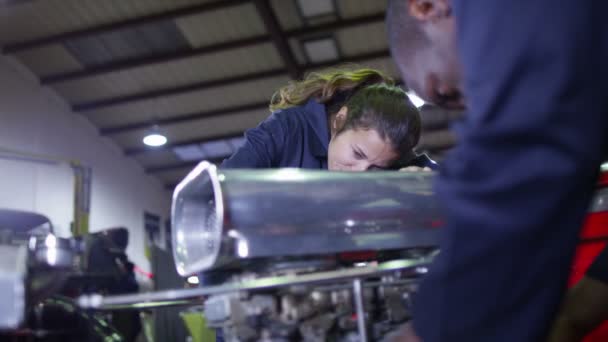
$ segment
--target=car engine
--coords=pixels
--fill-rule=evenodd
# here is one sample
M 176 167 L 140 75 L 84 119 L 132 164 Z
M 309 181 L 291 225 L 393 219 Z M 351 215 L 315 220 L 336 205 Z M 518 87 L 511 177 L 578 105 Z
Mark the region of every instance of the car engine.
M 210 163 L 202 162 L 178 185 L 173 195 L 172 214 L 172 246 L 176 270 L 183 277 L 198 277 L 200 287 L 117 296 L 83 296 L 79 302 L 82 307 L 110 310 L 183 305 L 202 314 L 208 327 L 216 329 L 218 340 L 234 342 L 259 341 L 381 341 L 411 318 L 410 305 L 420 279 L 437 252 L 438 238 L 443 221 L 432 191 L 432 174 L 416 172 L 388 172 L 348 173 L 290 169 L 260 170 L 219 170 Z

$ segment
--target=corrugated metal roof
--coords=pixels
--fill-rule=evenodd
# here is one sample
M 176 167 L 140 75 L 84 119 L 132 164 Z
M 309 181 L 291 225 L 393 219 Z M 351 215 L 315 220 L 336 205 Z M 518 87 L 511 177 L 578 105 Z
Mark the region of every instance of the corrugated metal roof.
M 244 136 L 240 135 L 233 138 L 228 138 L 206 141 L 206 142 L 175 146 L 170 149 L 182 160 L 186 162 L 196 162 L 202 160 L 224 158 L 236 152 L 238 148 L 244 144 Z
M 338 10 L 341 17 L 346 18 L 350 18 L 368 15 L 372 13 L 377 13 L 382 12 L 386 10 L 386 1 L 380 1 L 376 0 L 368 1 L 341 0 L 340 0 L 337 0 Z
M 126 59 L 180 50 L 191 47 L 188 42 L 173 20 L 165 20 L 157 22 L 121 29 L 95 35 L 69 40 L 64 44 L 67 50 L 82 64 L 88 67 L 95 66 Z
M 192 168 L 185 167 L 187 168 L 182 168 L 174 170 L 161 172 L 159 173 L 155 173 L 155 175 L 159 177 L 165 184 L 175 184 L 182 180 L 187 174 L 191 169 Z
M 277 68 L 282 66 L 278 53 L 272 44 L 262 44 L 254 47 L 236 49 L 182 60 L 158 65 L 153 65 L 92 77 L 86 79 L 66 82 L 60 84 L 54 87 L 71 102 L 80 102 L 134 93 L 149 90 L 172 87 L 204 81 L 224 78 Z
M 140 154 L 133 156 L 139 163 L 145 167 L 156 167 L 160 166 L 169 165 L 182 162 L 172 151 L 167 149 L 159 150 L 152 153 L 148 153 Z
M 95 124 L 101 127 L 106 127 L 154 119 L 155 117 L 160 119 L 182 114 L 200 111 L 205 111 L 263 101 L 269 102 L 272 94 L 280 87 L 288 83 L 288 77 L 282 76 L 255 81 L 245 82 L 230 86 L 219 87 L 206 90 L 150 100 L 131 103 L 126 105 L 115 106 L 88 112 L 84 114 Z
M 151 34 L 140 27 L 134 27 L 109 34 L 109 38 L 90 37 L 85 39 L 91 46 L 79 48 L 80 62 L 61 45 L 52 45 L 19 53 L 15 55 L 35 73 L 41 76 L 78 70 L 91 65 L 132 56 L 152 55 L 179 47 L 184 50 L 194 47 L 207 46 L 266 34 L 265 26 L 254 5 L 249 3 L 166 21 L 150 24 Z M 166 89 L 192 84 L 284 68 L 285 64 L 273 43 L 264 43 L 254 47 L 240 48 L 134 68 L 52 85 L 60 95 L 73 104 L 103 99 L 127 96 L 153 90 Z M 95 26 L 214 0 L 39 0 L 24 5 L 0 9 L 0 43 L 21 41 Z M 136 101 L 83 112 L 98 128 L 110 128 L 133 123 L 151 123 L 155 120 L 255 103 L 268 103 L 272 94 L 290 79 L 285 75 L 230 85 Z M 199 140 L 223 134 L 236 133 L 255 126 L 270 114 L 265 107 L 261 109 L 160 126 L 171 142 Z M 384 22 L 328 32 L 334 35 L 343 56 L 348 57 L 387 49 Z M 296 0 L 270 0 L 282 30 L 304 29 L 318 21 L 304 23 L 298 11 Z M 385 9 L 385 1 L 337 0 L 339 17 L 346 19 L 359 17 L 381 12 Z M 180 163 L 180 159 L 169 149 L 133 156 L 144 166 L 166 166 Z M 146 128 L 110 136 L 121 148 L 143 148 L 141 140 L 147 132 Z M 390 58 L 378 58 L 359 64 L 380 69 L 397 78 L 398 73 Z M 298 63 L 302 65 L 307 62 L 298 39 L 290 39 L 289 44 Z M 175 170 L 159 174 L 160 178 L 172 183 L 182 178 L 188 170 Z M 169 31 L 171 37 L 158 44 L 155 38 Z M 323 20 L 334 20 L 332 16 L 326 16 Z M 109 58 L 98 58 L 104 54 Z M 151 35 L 155 39 L 145 39 Z
M 263 23 L 252 4 L 246 4 L 246 5 L 180 18 L 176 20 L 176 24 L 180 27 L 184 35 L 193 47 L 197 47 L 260 35 L 265 33 L 265 28 Z
M 380 70 L 384 72 L 396 80 L 400 80 L 400 75 L 398 70 L 392 59 L 389 57 L 384 58 L 380 58 L 367 61 L 362 64 L 367 67 L 374 68 Z
M 29 50 L 21 52 L 16 55 L 25 65 L 37 75 L 41 75 L 53 73 L 59 70 L 80 70 L 84 68 L 70 53 L 64 46 L 58 44 L 54 44 L 32 50 Z M 44 59 L 40 57 L 44 55 Z
M 306 64 L 307 60 L 301 45 L 299 39 L 295 38 L 291 38 L 288 43 L 296 59 L 297 63 L 301 65 Z
M 367 52 L 388 49 L 387 37 L 384 23 L 374 23 L 336 31 L 335 35 L 344 56 L 353 56 Z M 365 45 L 361 43 L 365 41 Z
M 5 44 L 9 42 L 17 42 L 94 26 L 140 16 L 174 9 L 198 3 L 210 2 L 214 0 L 127 0 L 45 0 L 43 1 L 35 1 L 21 5 L 7 7 L 2 10 L 0 24 L 0 44 Z
M 282 0 L 271 0 L 271 4 L 274 11 L 277 15 L 277 19 L 282 29 L 285 30 L 301 27 L 303 23 L 299 14 L 295 0 L 290 1 Z
M 301 42 L 303 52 L 309 63 L 326 63 L 339 60 L 342 54 L 336 40 L 332 34 L 327 36 L 323 36 L 313 39 L 305 40 Z
M 386 57 L 384 58 L 371 59 L 364 62 L 356 63 L 345 63 L 345 65 L 367 68 L 373 68 L 379 70 L 396 79 L 396 81 L 400 77 L 397 69 L 395 65 L 390 57 Z M 311 69 L 311 71 L 320 71 L 326 68 L 322 68 L 320 69 Z M 336 63 L 337 66 L 341 65 L 340 63 Z

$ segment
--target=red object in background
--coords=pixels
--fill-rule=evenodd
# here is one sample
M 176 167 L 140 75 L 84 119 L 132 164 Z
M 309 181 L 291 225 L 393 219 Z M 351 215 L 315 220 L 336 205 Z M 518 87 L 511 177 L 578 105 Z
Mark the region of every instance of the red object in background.
M 574 286 L 583 276 L 594 260 L 606 245 L 608 241 L 608 210 L 590 212 L 585 221 L 580 234 L 581 241 L 577 247 L 568 284 L 568 288 Z M 608 341 L 608 321 L 606 321 L 584 339 L 583 342 L 604 342 Z M 598 190 L 606 189 L 608 186 L 608 172 L 601 173 L 598 183 Z M 598 191 L 595 196 L 604 196 L 606 201 L 608 201 L 608 192 L 602 191 Z
M 378 253 L 375 251 L 360 251 L 358 252 L 347 252 L 339 253 L 338 255 L 338 259 L 342 261 L 349 262 L 354 262 L 367 261 L 376 260 L 378 257 Z
M 136 265 L 134 265 L 134 272 L 140 274 L 149 279 L 153 279 L 153 274 L 149 272 L 147 272 L 142 269 Z
M 598 187 L 604 187 L 608 186 L 608 172 L 603 172 L 600 174 L 597 184 L 598 182 Z

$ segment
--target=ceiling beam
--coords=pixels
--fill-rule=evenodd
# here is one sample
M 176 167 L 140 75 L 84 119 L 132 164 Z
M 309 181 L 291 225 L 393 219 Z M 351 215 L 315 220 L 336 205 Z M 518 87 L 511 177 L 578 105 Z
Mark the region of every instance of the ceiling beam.
M 218 52 L 238 48 L 242 48 L 251 47 L 269 41 L 269 36 L 265 34 L 252 37 L 196 48 L 184 48 L 177 51 L 146 56 L 141 56 L 115 61 L 94 66 L 79 70 L 55 73 L 40 77 L 40 83 L 43 85 L 50 85 L 68 81 L 72 81 L 105 74 L 134 68 L 164 63 Z
M 181 162 L 159 166 L 152 167 L 148 167 L 144 170 L 146 174 L 151 174 L 160 173 L 168 171 L 171 171 L 179 169 L 189 168 L 193 168 L 201 161 L 188 161 L 186 162 Z
M 262 20 L 267 31 L 270 35 L 272 41 L 285 65 L 288 73 L 292 79 L 299 79 L 301 75 L 301 70 L 289 45 L 288 40 L 281 28 L 274 12 L 268 0 L 253 0 L 258 14 Z
M 107 136 L 130 132 L 149 128 L 154 125 L 165 127 L 175 124 L 204 119 L 221 116 L 227 116 L 235 114 L 239 114 L 246 111 L 263 110 L 268 109 L 269 102 L 265 100 L 246 104 L 223 108 L 182 114 L 178 114 L 162 115 L 165 119 L 158 119 L 153 121 L 147 120 L 132 123 L 123 125 L 119 125 L 102 128 L 99 131 L 100 135 Z M 385 56 L 380 53 L 380 57 Z
M 257 80 L 270 77 L 286 75 L 287 71 L 284 67 L 270 70 L 225 78 L 188 84 L 175 87 L 165 88 L 108 98 L 78 103 L 72 105 L 72 110 L 76 112 L 83 112 L 95 110 L 111 106 L 120 105 L 137 101 L 147 100 L 190 92 L 199 91 L 215 87 L 233 85 L 248 81 Z M 390 57 L 389 50 L 381 50 L 343 58 L 338 61 L 333 61 L 306 65 L 302 70 L 334 66 L 337 62 L 359 62 L 375 58 Z
M 154 120 L 153 123 L 147 120 L 128 124 L 102 128 L 99 131 L 100 134 L 105 136 L 112 135 L 144 129 L 149 129 L 153 124 L 164 127 L 175 124 L 201 119 L 205 119 L 248 111 L 268 109 L 269 101 L 263 101 L 261 102 L 255 102 L 247 104 L 205 111 L 201 111 L 177 115 L 163 115 L 165 119 Z
M 169 183 L 164 185 L 166 190 L 171 190 L 175 189 L 175 187 L 179 184 L 177 183 Z
M 373 14 L 351 18 L 341 19 L 313 26 L 306 26 L 285 31 L 287 38 L 295 38 L 307 36 L 311 36 L 337 30 L 370 24 L 380 23 L 384 23 L 386 12 L 379 12 Z
M 43 37 L 5 45 L 2 49 L 3 53 L 7 54 L 11 54 L 52 44 L 63 43 L 70 40 L 92 36 L 114 31 L 171 19 L 198 14 L 205 12 L 228 8 L 244 4 L 250 2 L 247 0 L 222 0 L 193 5 L 172 10 L 160 12 L 114 22 L 102 24 L 84 29 L 65 32 Z
M 180 147 L 195 144 L 201 144 L 206 143 L 211 141 L 229 139 L 241 137 L 243 136 L 243 131 L 237 131 L 229 133 L 212 136 L 210 136 L 203 138 L 198 138 L 174 142 L 166 144 L 162 146 L 156 147 L 141 147 L 129 148 L 125 149 L 125 155 L 130 156 L 140 155 L 145 153 L 161 151 L 166 151 L 172 149 L 176 147 Z
M 280 68 L 243 75 L 239 75 L 231 77 L 183 85 L 169 88 L 165 88 L 108 98 L 73 104 L 72 110 L 76 112 L 83 112 L 95 110 L 111 106 L 120 105 L 137 101 L 146 100 L 197 91 L 217 87 L 229 85 L 276 76 L 285 75 L 284 68 Z
M 187 48 L 176 51 L 147 56 L 139 56 L 117 61 L 113 61 L 84 69 L 71 71 L 65 71 L 40 77 L 41 84 L 46 85 L 50 85 L 68 81 L 72 81 L 105 74 L 115 72 L 141 67 L 177 61 L 184 59 L 235 49 L 248 47 L 271 42 L 271 36 L 266 34 L 195 48 Z M 286 31 L 285 35 L 287 39 L 294 38 L 362 25 L 381 22 L 384 20 L 384 13 L 378 13 L 366 16 L 347 19 L 343 19 L 311 27 L 301 28 Z
M 190 169 L 193 168 L 203 160 L 199 161 L 192 161 L 180 162 L 172 164 L 150 167 L 145 168 L 145 173 L 150 174 L 160 173 L 170 171 L 188 168 Z M 220 164 L 222 161 L 231 156 L 222 156 L 224 157 L 219 157 L 208 159 L 203 159 L 209 162 L 215 164 Z
M 100 134 L 106 136 L 129 132 L 141 129 L 148 129 L 154 124 L 165 127 L 169 125 L 196 120 L 229 115 L 238 114 L 244 111 L 263 110 L 268 109 L 268 101 L 264 101 L 213 110 L 197 112 L 180 115 L 174 115 L 167 118 L 152 122 L 148 121 L 143 121 L 125 125 L 103 128 L 100 129 Z M 456 111 L 449 111 L 434 107 L 429 106 L 420 109 L 421 113 L 422 121 L 423 134 L 440 130 L 447 128 L 450 122 L 462 118 L 462 112 Z M 436 117 L 441 116 L 441 118 Z

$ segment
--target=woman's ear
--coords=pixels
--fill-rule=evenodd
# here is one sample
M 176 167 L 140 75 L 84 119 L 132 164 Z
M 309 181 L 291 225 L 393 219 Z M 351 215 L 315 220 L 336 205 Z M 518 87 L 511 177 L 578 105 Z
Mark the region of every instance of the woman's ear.
M 346 106 L 342 106 L 338 112 L 333 119 L 331 125 L 332 136 L 336 136 L 337 132 L 341 131 L 345 124 L 348 113 L 348 110 Z

